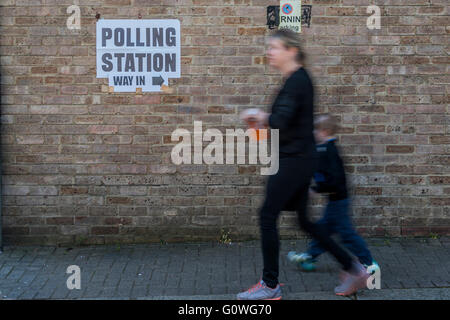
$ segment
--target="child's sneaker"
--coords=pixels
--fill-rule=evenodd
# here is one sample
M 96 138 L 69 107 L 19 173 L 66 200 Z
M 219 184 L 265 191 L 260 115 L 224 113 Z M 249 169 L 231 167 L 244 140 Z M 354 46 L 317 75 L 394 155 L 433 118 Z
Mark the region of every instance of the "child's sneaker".
M 372 276 L 378 268 L 379 271 L 380 268 L 378 264 L 374 259 L 372 262 L 373 263 L 369 265 L 367 264 L 363 264 L 364 267 Z M 368 268 L 370 267 L 370 273 L 368 269 Z
M 263 280 L 262 280 L 246 291 L 242 292 L 237 295 L 237 300 L 279 300 L 282 298 L 280 285 L 279 284 L 273 289 L 267 286 Z
M 316 269 L 316 264 L 315 266 L 316 261 L 310 254 L 306 253 L 297 253 L 293 251 L 292 251 L 288 253 L 287 257 L 289 262 L 296 264 L 301 267 L 304 271 L 312 271 Z

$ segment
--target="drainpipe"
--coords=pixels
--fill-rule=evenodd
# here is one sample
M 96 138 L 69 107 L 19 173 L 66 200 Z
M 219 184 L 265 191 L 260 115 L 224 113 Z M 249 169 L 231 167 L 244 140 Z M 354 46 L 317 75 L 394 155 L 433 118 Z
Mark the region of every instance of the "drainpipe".
M 0 150 L 0 255 L 3 251 L 3 247 L 2 228 L 2 171 L 1 169 L 2 167 L 1 159 L 2 155 Z M 1 126 L 0 128 L 1 130 Z M 0 148 L 1 150 L 1 146 Z
M 2 169 L 2 165 L 1 158 L 2 160 L 1 145 L 0 147 L 0 255 L 3 251 L 3 247 L 2 228 Z M 1 131 L 1 127 L 0 125 L 0 129 Z
M 2 158 L 2 147 L 1 140 L 0 141 L 0 255 L 3 251 L 3 247 L 2 228 Z M 0 120 L 0 138 L 1 138 L 2 126 Z M 1 89 L 0 91 L 0 97 L 1 95 Z M 1 116 L 1 112 L 0 111 L 0 114 Z

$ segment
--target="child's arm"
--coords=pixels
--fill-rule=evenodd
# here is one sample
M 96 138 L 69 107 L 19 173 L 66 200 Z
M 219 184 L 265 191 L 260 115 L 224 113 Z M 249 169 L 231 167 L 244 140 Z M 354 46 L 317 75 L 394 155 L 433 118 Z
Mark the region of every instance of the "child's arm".
M 334 193 L 338 188 L 339 183 L 345 182 L 345 173 L 343 165 L 337 149 L 334 145 L 327 145 L 326 155 L 328 164 L 327 168 L 321 168 L 321 172 L 314 174 L 315 182 L 316 180 L 317 186 L 313 190 L 319 193 Z

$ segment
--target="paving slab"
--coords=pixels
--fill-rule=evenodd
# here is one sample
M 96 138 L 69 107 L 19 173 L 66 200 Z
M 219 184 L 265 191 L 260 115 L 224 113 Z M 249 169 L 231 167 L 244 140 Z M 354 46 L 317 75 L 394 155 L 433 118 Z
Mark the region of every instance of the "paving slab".
M 251 286 L 259 280 L 262 270 L 262 258 L 259 240 L 230 244 L 208 243 L 145 244 L 119 246 L 115 245 L 61 248 L 32 246 L 16 247 L 5 247 L 0 256 L 0 299 L 98 299 L 207 300 L 234 300 L 238 292 Z M 281 240 L 280 281 L 283 285 L 283 299 L 338 299 L 377 300 L 381 299 L 448 300 L 450 296 L 450 242 L 446 236 L 439 239 L 378 238 L 366 239 L 374 257 L 381 266 L 381 289 L 366 289 L 351 297 L 337 297 L 332 293 L 338 282 L 339 265 L 328 253 L 321 256 L 315 272 L 304 272 L 286 260 L 286 253 L 291 250 L 302 251 L 307 247 L 308 239 Z M 66 282 L 70 275 L 66 271 L 70 265 L 79 265 L 81 273 L 81 289 L 68 290 Z

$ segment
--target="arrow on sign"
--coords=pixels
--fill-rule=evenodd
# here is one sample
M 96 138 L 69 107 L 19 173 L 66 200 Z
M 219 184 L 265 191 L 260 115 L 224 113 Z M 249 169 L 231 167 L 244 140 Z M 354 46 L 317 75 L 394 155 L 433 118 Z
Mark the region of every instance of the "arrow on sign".
M 164 80 L 161 75 L 158 77 L 152 77 L 152 84 L 157 86 L 161 86 L 164 82 Z

